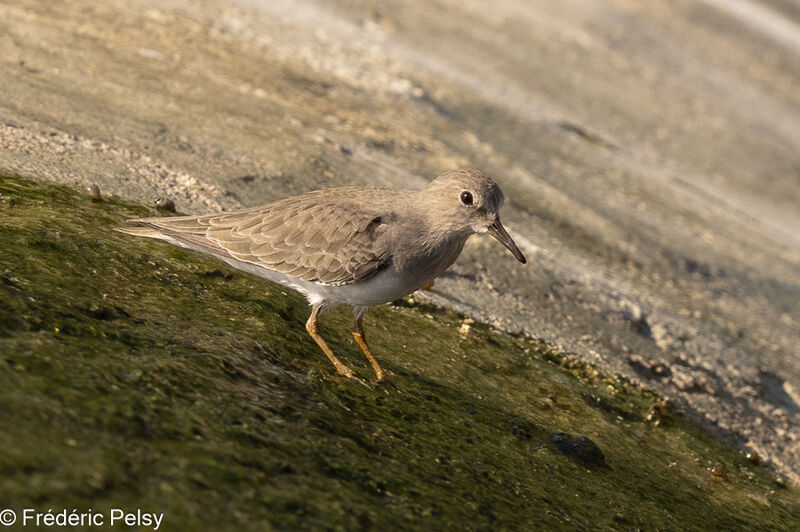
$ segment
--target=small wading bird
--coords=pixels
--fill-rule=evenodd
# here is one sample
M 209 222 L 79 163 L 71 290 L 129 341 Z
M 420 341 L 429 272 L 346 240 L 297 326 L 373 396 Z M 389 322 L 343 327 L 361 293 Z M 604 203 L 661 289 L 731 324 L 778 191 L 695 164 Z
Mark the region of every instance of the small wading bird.
M 489 177 L 475 169 L 458 169 L 443 173 L 421 190 L 401 190 L 382 188 L 349 187 L 320 190 L 288 198 L 262 206 L 233 212 L 196 216 L 149 218 L 128 220 L 139 226 L 116 228 L 125 233 L 154 238 L 212 255 L 237 268 L 287 286 L 303 294 L 313 307 L 305 328 L 340 374 L 358 380 L 352 371 L 336 357 L 319 332 L 318 319 L 322 313 L 343 304 L 351 305 L 354 315 L 353 336 L 374 369 L 378 383 L 384 379 L 384 373 L 367 345 L 361 321 L 368 307 L 395 300 L 430 283 L 457 259 L 468 237 L 474 233 L 488 233 L 509 249 L 520 262 L 526 263 L 524 256 L 501 224 L 498 212 L 504 200 L 501 190 Z

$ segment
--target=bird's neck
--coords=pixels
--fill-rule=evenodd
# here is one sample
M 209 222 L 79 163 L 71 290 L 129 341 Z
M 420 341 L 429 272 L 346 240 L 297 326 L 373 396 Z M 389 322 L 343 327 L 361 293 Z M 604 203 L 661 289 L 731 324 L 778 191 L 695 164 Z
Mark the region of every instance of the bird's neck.
M 459 256 L 467 239 L 471 233 L 467 231 L 455 232 L 444 232 L 429 224 L 419 226 L 418 230 L 413 231 L 414 252 L 401 254 L 402 258 L 396 257 L 396 266 L 401 270 L 413 271 L 421 278 L 425 278 L 426 282 L 432 280 L 446 270 Z

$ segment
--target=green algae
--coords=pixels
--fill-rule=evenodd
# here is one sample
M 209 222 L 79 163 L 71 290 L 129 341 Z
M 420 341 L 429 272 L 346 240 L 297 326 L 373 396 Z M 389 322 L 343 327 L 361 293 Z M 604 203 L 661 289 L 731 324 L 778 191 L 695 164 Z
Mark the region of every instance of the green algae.
M 372 389 L 338 377 L 303 328 L 309 307 L 299 295 L 195 253 L 112 231 L 126 218 L 152 214 L 149 208 L 111 199 L 95 202 L 70 189 L 7 176 L 0 179 L 0 501 L 9 508 L 105 510 L 115 507 L 165 513 L 163 530 L 216 529 L 553 529 L 576 528 L 637 529 L 794 529 L 800 518 L 799 491 L 777 484 L 772 475 L 721 444 L 667 406 L 656 423 L 645 418 L 658 396 L 616 375 L 606 374 L 531 339 L 504 334 L 478 323 L 459 333 L 464 318 L 445 309 L 405 302 L 372 309 L 364 322 L 372 346 L 392 382 Z M 351 315 L 343 309 L 322 318 L 323 331 L 336 353 L 363 377 L 372 371 L 350 338 Z M 559 432 L 591 438 L 605 456 L 601 468 L 562 454 L 551 440 Z M 727 471 L 727 480 L 709 474 L 717 463 Z

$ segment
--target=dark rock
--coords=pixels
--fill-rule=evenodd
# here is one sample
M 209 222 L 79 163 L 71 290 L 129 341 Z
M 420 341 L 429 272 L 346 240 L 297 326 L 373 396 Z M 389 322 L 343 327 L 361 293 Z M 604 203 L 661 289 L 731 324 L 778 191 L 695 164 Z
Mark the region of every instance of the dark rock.
M 160 197 L 155 199 L 153 203 L 157 209 L 169 212 L 176 212 L 176 208 L 175 203 L 171 200 L 167 198 Z
M 574 437 L 567 433 L 559 432 L 551 436 L 551 441 L 560 452 L 566 456 L 577 459 L 586 465 L 606 466 L 605 458 L 600 448 L 589 438 L 584 436 Z
M 512 434 L 521 440 L 529 440 L 533 437 L 536 427 L 532 422 L 522 420 L 524 421 L 517 421 L 511 423 L 509 429 Z
M 666 378 L 672 376 L 672 370 L 669 364 L 663 360 L 647 360 L 640 355 L 635 354 L 628 357 L 628 364 L 641 376 L 649 378 Z

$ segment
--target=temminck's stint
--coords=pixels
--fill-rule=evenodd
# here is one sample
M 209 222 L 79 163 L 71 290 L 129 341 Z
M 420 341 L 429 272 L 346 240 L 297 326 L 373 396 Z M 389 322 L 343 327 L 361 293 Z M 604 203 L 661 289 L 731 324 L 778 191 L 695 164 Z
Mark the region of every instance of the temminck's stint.
M 475 169 L 458 169 L 443 173 L 421 190 L 399 190 L 383 188 L 349 187 L 319 190 L 250 209 L 209 215 L 135 219 L 129 221 L 141 227 L 117 228 L 130 234 L 155 238 L 215 256 L 237 268 L 285 285 L 304 294 L 313 307 L 305 328 L 340 373 L 348 378 L 356 378 L 353 372 L 336 357 L 319 332 L 318 319 L 323 312 L 343 304 L 351 305 L 354 315 L 353 336 L 374 369 L 378 383 L 384 379 L 384 373 L 367 345 L 361 321 L 368 307 L 397 299 L 430 283 L 456 260 L 470 234 L 487 232 L 509 249 L 520 262 L 526 263 L 524 256 L 501 224 L 498 212 L 504 198 L 500 188 L 488 177 Z

